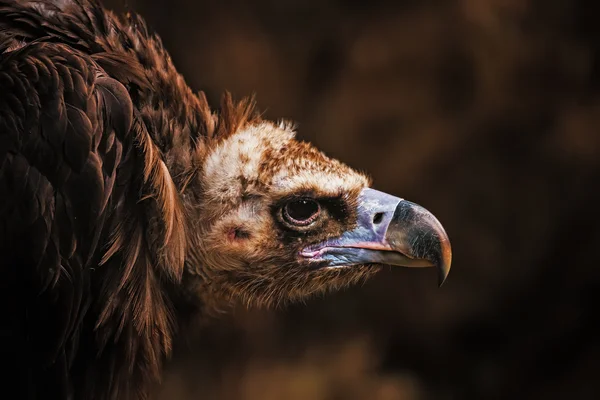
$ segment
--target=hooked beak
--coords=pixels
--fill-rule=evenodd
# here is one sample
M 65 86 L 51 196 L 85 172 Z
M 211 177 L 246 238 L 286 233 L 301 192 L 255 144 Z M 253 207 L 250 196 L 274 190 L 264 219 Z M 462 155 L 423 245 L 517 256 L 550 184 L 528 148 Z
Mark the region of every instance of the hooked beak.
M 452 256 L 450 241 L 443 227 L 436 217 L 424 208 L 413 203 L 370 188 L 364 188 L 359 196 L 357 226 L 338 237 L 302 249 L 301 256 L 314 261 L 325 262 L 328 267 L 336 267 L 367 264 L 384 264 L 408 267 L 436 267 L 438 272 L 438 285 L 442 285 L 449 274 Z

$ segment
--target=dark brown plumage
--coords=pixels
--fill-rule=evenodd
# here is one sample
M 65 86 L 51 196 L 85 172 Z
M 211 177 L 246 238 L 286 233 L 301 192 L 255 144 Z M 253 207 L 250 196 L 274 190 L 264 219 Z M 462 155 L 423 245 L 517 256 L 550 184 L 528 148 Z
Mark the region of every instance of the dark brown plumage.
M 190 310 L 203 315 L 237 300 L 265 306 L 303 298 L 314 293 L 339 288 L 361 280 L 378 270 L 374 265 L 389 259 L 370 255 L 384 250 L 394 254 L 400 265 L 412 265 L 413 259 L 441 266 L 444 278 L 451 260 L 446 235 L 432 216 L 413 207 L 395 208 L 401 199 L 384 197 L 391 206 L 369 220 L 374 226 L 382 221 L 407 221 L 418 230 L 399 229 L 397 239 L 382 229 L 380 241 L 331 243 L 361 227 L 361 217 L 369 180 L 336 160 L 331 160 L 311 146 L 294 140 L 291 126 L 262 121 L 253 110 L 251 101 L 235 103 L 225 94 L 218 114 L 211 111 L 203 94 L 193 94 L 173 66 L 159 39 L 149 34 L 142 20 L 130 14 L 123 22 L 91 0 L 43 2 L 0 0 L 0 247 L 2 286 L 2 360 L 13 368 L 2 377 L 6 387 L 16 387 L 23 398 L 126 399 L 147 398 L 151 385 L 159 380 L 163 360 L 169 355 L 174 337 Z M 325 243 L 336 248 L 362 248 L 363 253 L 342 257 L 347 263 L 340 267 L 338 256 L 327 257 Z

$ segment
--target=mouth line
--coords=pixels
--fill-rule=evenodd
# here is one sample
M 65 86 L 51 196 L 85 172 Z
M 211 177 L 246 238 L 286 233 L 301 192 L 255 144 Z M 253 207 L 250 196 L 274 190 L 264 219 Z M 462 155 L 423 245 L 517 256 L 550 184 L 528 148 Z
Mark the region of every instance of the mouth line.
M 358 243 L 350 245 L 345 245 L 329 244 L 317 246 L 310 246 L 300 251 L 300 255 L 305 258 L 313 258 L 323 254 L 330 250 L 345 248 L 351 248 L 368 250 L 383 251 L 396 252 L 405 256 L 407 256 L 393 249 L 387 243 L 383 244 L 379 243 L 371 243 L 365 242 L 363 243 Z
M 316 245 L 310 246 L 299 252 L 299 255 L 304 259 L 319 264 L 318 269 L 324 268 L 333 269 L 371 264 L 372 265 L 390 265 L 420 267 L 432 267 L 436 264 L 427 259 L 405 254 L 397 249 L 394 249 L 386 243 L 362 242 L 364 243 L 340 244 L 321 244 L 318 248 Z M 348 249 L 345 253 L 343 249 Z M 350 249 L 350 253 L 346 252 Z
M 355 245 L 328 245 L 311 249 L 307 248 L 301 251 L 300 252 L 300 256 L 306 259 L 317 261 L 324 261 L 318 258 L 340 249 L 353 249 L 367 251 L 384 252 L 390 254 L 397 254 L 408 259 L 416 260 L 416 258 L 405 254 L 395 249 L 392 249 L 388 244 L 372 243 L 358 243 Z M 328 266 L 331 268 L 336 268 L 350 266 L 352 265 L 340 265 L 336 266 Z M 369 264 L 383 264 L 385 263 L 372 262 Z
M 380 266 L 383 264 L 369 263 L 362 263 L 364 264 L 348 265 L 343 265 L 333 266 L 329 265 L 323 266 L 318 268 L 318 270 L 335 270 L 346 269 L 350 269 L 358 267 L 362 267 L 375 268 Z

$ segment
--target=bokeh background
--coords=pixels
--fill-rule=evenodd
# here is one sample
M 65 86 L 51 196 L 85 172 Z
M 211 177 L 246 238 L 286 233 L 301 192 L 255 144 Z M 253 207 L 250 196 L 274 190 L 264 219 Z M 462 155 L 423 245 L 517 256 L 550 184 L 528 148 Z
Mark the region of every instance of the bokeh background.
M 453 268 L 446 284 L 438 289 L 434 270 L 387 269 L 363 286 L 280 310 L 236 310 L 181 340 L 156 400 L 274 400 L 587 399 L 600 398 L 600 249 L 600 96 L 600 26 L 595 0 L 400 0 L 391 1 L 289 0 L 219 1 L 179 0 L 110 0 L 105 3 L 114 10 L 130 9 L 141 14 L 162 38 L 180 71 L 195 90 L 204 90 L 215 106 L 223 90 L 230 90 L 237 99 L 254 93 L 266 117 L 291 119 L 298 123 L 299 136 L 352 166 L 370 172 L 377 187 L 423 205 L 440 218 L 451 238 L 454 252 Z

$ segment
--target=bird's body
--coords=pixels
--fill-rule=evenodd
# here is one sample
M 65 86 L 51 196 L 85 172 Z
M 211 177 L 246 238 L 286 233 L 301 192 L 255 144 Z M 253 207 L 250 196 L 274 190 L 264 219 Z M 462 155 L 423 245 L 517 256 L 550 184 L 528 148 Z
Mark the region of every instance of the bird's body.
M 216 308 L 238 299 L 249 304 L 270 304 L 299 299 L 316 292 L 342 287 L 370 276 L 377 268 L 366 264 L 387 261 L 373 256 L 374 252 L 397 250 L 393 241 L 417 243 L 416 237 L 390 237 L 387 225 L 412 213 L 398 215 L 400 198 L 375 199 L 367 178 L 296 139 L 290 125 L 269 123 L 256 116 L 249 102 L 234 103 L 226 94 L 218 114 L 210 109 L 203 94 L 193 94 L 175 68 L 158 38 L 148 33 L 142 20 L 132 15 L 122 22 L 93 1 L 58 0 L 50 3 L 0 0 L 0 247 L 2 360 L 12 368 L 2 376 L 4 387 L 16 387 L 23 399 L 145 399 L 153 383 L 159 380 L 163 360 L 169 355 L 174 337 L 190 311 Z M 400 264 L 423 258 L 449 269 L 449 249 L 443 228 L 428 218 L 429 240 L 418 249 L 398 247 Z M 356 238 L 364 239 L 360 216 L 380 206 L 386 230 L 377 231 L 360 253 L 338 255 L 330 249 L 358 249 Z M 376 202 L 367 211 L 365 199 Z M 350 267 L 337 268 L 342 258 Z

